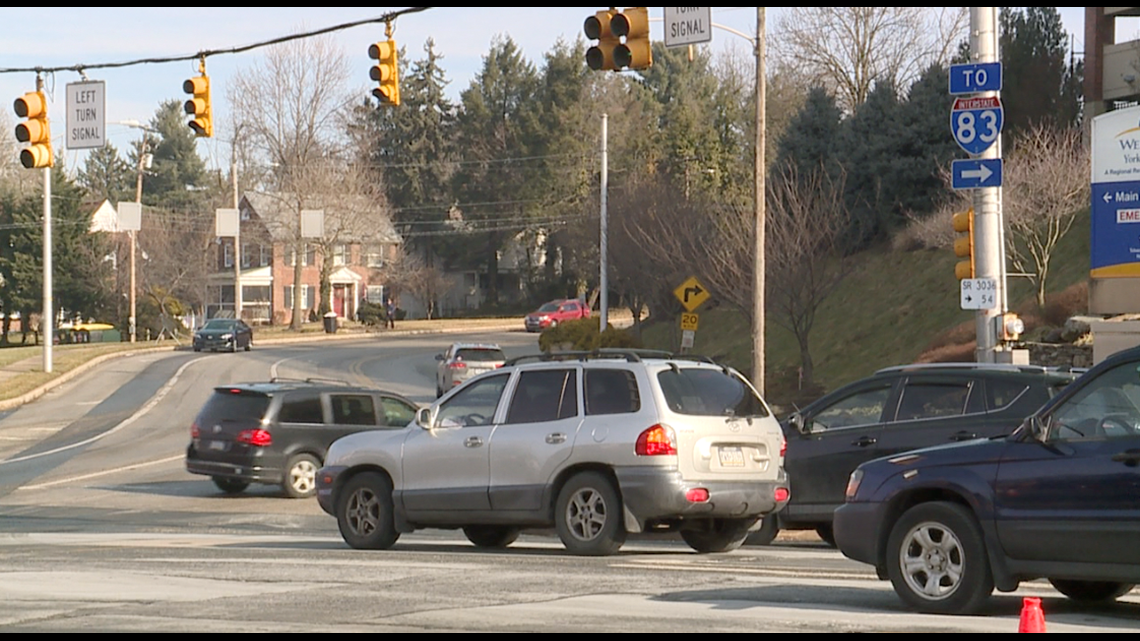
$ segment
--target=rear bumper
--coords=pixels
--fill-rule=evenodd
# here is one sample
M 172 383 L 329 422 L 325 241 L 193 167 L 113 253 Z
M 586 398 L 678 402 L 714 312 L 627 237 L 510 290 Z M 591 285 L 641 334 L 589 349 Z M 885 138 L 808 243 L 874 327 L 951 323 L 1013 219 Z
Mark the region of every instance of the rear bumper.
M 882 503 L 859 502 L 861 503 L 846 503 L 835 510 L 833 521 L 833 531 L 836 545 L 845 556 L 854 560 L 876 566 L 879 561 L 879 529 L 884 522 L 883 518 L 886 505 Z
M 705 518 L 743 518 L 758 517 L 780 510 L 785 503 L 776 501 L 775 495 L 777 488 L 789 488 L 783 469 L 776 480 L 750 481 L 688 481 L 683 479 L 678 471 L 666 468 L 644 467 L 628 467 L 615 469 L 627 515 L 636 520 L 642 529 L 647 521 Z M 686 498 L 687 491 L 700 488 L 708 491 L 708 501 L 692 502 Z
M 234 479 L 257 483 L 278 484 L 283 483 L 284 475 L 282 465 L 273 462 L 264 457 L 258 457 L 251 460 L 235 462 L 202 459 L 192 443 L 187 449 L 185 463 L 186 469 L 189 473 L 215 477 Z

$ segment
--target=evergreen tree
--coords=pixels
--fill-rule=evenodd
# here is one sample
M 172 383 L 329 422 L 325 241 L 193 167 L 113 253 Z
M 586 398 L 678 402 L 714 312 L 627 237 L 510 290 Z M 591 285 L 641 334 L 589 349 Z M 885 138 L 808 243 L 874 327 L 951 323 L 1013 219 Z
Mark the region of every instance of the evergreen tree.
M 899 175 L 907 162 L 899 157 L 901 109 L 896 88 L 890 82 L 881 82 L 874 87 L 852 117 L 845 120 L 842 129 L 840 152 L 846 177 L 846 202 L 852 218 L 851 240 L 856 248 L 861 248 L 886 235 L 901 217 Z
M 1002 98 L 1004 109 L 1004 133 L 1015 135 L 1038 124 L 1051 124 L 1063 127 L 1077 126 L 1080 121 L 1080 89 L 1084 66 L 1073 63 L 1068 41 L 1070 36 L 1064 31 L 1059 12 L 1055 7 L 1033 7 L 1015 8 L 1003 7 L 1000 16 L 1001 27 L 1000 44 L 1003 68 Z
M 133 201 L 136 189 L 136 172 L 119 154 L 118 149 L 108 141 L 104 146 L 96 148 L 88 154 L 84 166 L 79 172 L 77 178 L 79 184 L 92 198 L 117 203 L 123 201 Z
M 192 210 L 204 203 L 203 196 L 187 188 L 202 186 L 207 180 L 204 160 L 197 154 L 195 133 L 185 124 L 182 102 L 170 100 L 161 104 L 149 126 L 159 134 L 147 133 L 148 150 L 153 156 L 152 167 L 144 176 L 143 203 L 181 211 Z M 134 153 L 137 160 L 138 148 Z
M 836 169 L 837 153 L 840 142 L 842 114 L 835 99 L 821 85 L 811 88 L 802 107 L 791 120 L 778 144 L 774 171 L 782 171 L 788 164 L 794 167 L 797 175 L 808 176 L 819 167 L 827 167 L 830 173 Z
M 898 126 L 899 130 L 897 156 L 902 162 L 897 176 L 898 214 L 903 218 L 895 217 L 892 224 L 901 226 L 909 216 L 923 216 L 935 212 L 949 195 L 941 175 L 953 159 L 960 157 L 961 152 L 947 131 L 948 71 L 940 65 L 934 65 L 926 70 L 910 88 L 907 99 L 900 105 Z

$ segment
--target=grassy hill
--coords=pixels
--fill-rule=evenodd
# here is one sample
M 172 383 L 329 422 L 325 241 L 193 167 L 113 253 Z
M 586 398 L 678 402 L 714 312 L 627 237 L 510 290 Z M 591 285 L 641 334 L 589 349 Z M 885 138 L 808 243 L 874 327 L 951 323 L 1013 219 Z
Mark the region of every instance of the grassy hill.
M 953 275 L 957 258 L 950 249 L 905 251 L 882 247 L 857 254 L 855 270 L 822 305 L 809 338 L 815 368 L 815 378 L 822 390 L 829 390 L 866 376 L 881 367 L 915 361 L 926 350 L 939 344 L 974 340 L 974 312 L 960 310 L 959 283 Z M 727 306 L 712 308 L 707 304 L 702 310 L 692 352 L 712 356 L 746 372 L 751 370 L 751 333 L 741 315 Z M 770 401 L 783 404 L 797 395 L 799 356 L 794 337 L 768 317 L 766 336 L 766 389 Z M 1050 297 L 1087 281 L 1089 271 L 1090 233 L 1088 214 L 1081 216 L 1055 250 L 1047 283 Z M 1036 310 L 1033 290 L 1026 278 L 1008 277 L 1010 308 L 1025 317 L 1029 333 L 1044 322 Z M 646 325 L 642 337 L 646 347 L 676 350 L 681 342 L 677 318 Z M 972 347 L 962 351 L 972 361 Z

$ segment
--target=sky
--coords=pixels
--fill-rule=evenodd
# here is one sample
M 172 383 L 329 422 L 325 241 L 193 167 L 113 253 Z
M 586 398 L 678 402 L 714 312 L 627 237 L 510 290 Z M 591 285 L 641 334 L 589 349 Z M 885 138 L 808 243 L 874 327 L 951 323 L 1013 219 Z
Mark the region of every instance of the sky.
M 290 35 L 378 17 L 406 7 L 369 8 L 351 7 L 154 7 L 150 8 L 26 7 L 0 7 L 0 70 L 119 63 L 144 59 L 192 56 L 202 50 L 229 50 Z M 432 37 L 449 81 L 448 94 L 454 100 L 477 76 L 494 37 L 507 34 L 535 66 L 560 38 L 571 43 L 581 34 L 584 19 L 603 7 L 575 8 L 520 8 L 442 7 L 402 16 L 394 24 L 394 38 L 412 61 L 423 57 L 423 44 Z M 161 101 L 188 98 L 181 90 L 183 81 L 198 74 L 198 61 L 184 61 L 89 69 L 86 78 L 106 82 L 106 138 L 123 152 L 143 133 L 118 121 L 149 122 Z M 750 55 L 750 41 L 730 30 L 752 35 L 756 34 L 756 8 L 712 7 L 712 22 L 727 29 L 713 28 L 711 46 L 715 52 L 735 51 Z M 250 67 L 266 49 L 255 49 L 245 52 L 210 56 L 206 64 L 211 82 L 215 124 L 227 120 L 220 110 L 229 109 L 224 86 L 236 71 Z M 358 60 L 361 95 L 370 91 L 368 45 L 384 38 L 384 24 L 369 24 L 332 32 L 331 37 L 351 60 Z M 44 74 L 56 154 L 61 153 L 67 84 L 83 80 L 75 70 Z M 8 104 L 35 87 L 35 71 L 0 72 L 0 103 Z M 198 149 L 210 168 L 227 167 L 229 143 L 217 137 L 198 141 Z M 1075 36 L 1075 51 L 1083 51 L 1083 7 L 1060 7 L 1064 28 Z M 650 7 L 652 40 L 664 39 L 661 7 Z M 766 9 L 767 38 L 778 37 L 773 31 L 784 8 L 770 7 Z M 82 164 L 87 151 L 66 151 L 66 164 L 72 171 Z M 18 120 L 10 107 L 0 120 L 14 127 Z

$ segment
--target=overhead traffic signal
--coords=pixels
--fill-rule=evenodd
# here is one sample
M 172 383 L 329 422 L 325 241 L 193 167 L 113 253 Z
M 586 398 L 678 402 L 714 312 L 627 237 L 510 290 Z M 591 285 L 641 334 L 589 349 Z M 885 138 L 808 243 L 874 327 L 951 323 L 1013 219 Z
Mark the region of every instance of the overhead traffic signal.
M 640 70 L 646 69 L 652 65 L 652 54 L 649 36 L 649 24 L 648 9 L 644 7 L 627 8 L 614 17 L 610 26 L 614 35 L 625 39 L 623 43 L 614 50 L 614 64 L 618 69 L 625 68 Z
M 186 101 L 184 105 L 184 112 L 194 117 L 187 124 L 198 137 L 212 137 L 213 130 L 212 121 L 212 108 L 210 98 L 210 81 L 204 70 L 200 76 L 186 80 L 182 86 L 185 93 L 192 94 L 192 98 Z
M 967 211 L 955 213 L 952 218 L 952 224 L 955 232 L 968 234 L 963 237 L 956 238 L 954 242 L 954 251 L 956 256 L 967 259 L 957 263 L 955 267 L 955 274 L 959 280 L 975 278 L 974 210 L 972 207 Z
M 400 106 L 400 92 L 398 78 L 398 56 L 397 43 L 390 37 L 387 41 L 383 41 L 370 45 L 368 54 L 370 58 L 379 62 L 370 69 L 370 76 L 372 80 L 378 82 L 379 86 L 373 89 L 372 93 L 379 101 L 381 105 L 394 106 Z
M 16 126 L 16 137 L 19 142 L 30 144 L 27 148 L 21 150 L 20 155 L 21 164 L 26 168 L 42 168 L 54 166 L 54 162 L 45 94 L 41 91 L 27 93 L 15 101 L 14 110 L 18 117 L 29 119 Z
M 612 23 L 614 16 L 618 15 L 617 10 L 600 10 L 585 20 L 584 31 L 587 39 L 599 41 L 587 50 L 586 59 L 588 67 L 593 70 L 617 70 L 614 59 L 615 50 L 620 44 L 620 39 L 612 32 Z

